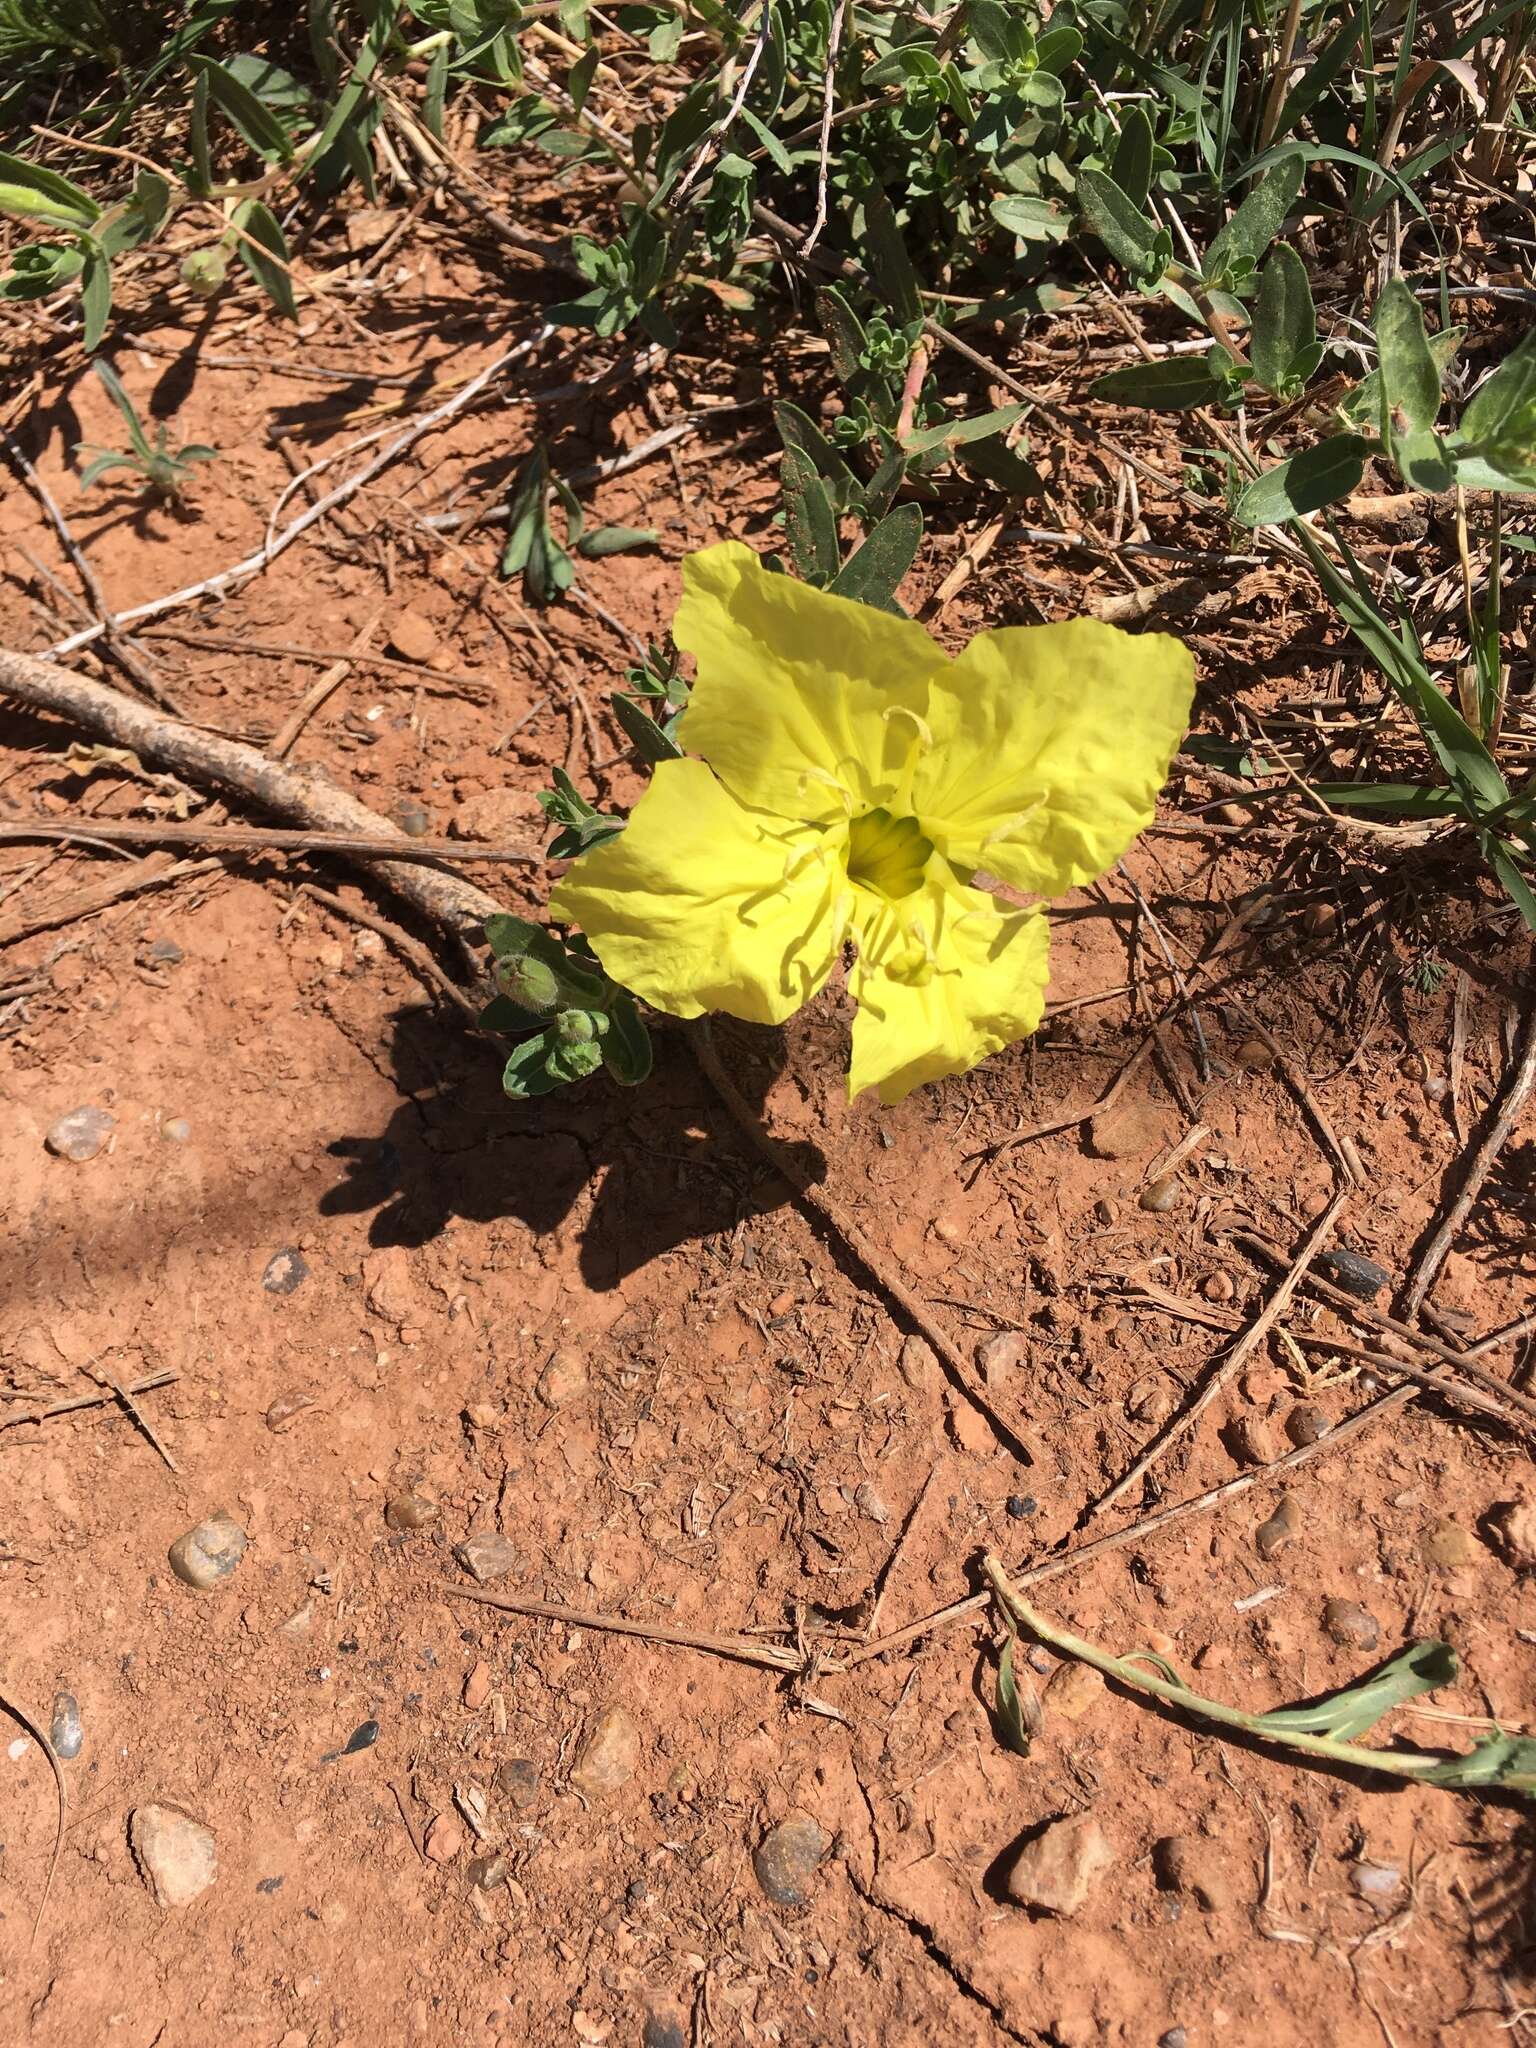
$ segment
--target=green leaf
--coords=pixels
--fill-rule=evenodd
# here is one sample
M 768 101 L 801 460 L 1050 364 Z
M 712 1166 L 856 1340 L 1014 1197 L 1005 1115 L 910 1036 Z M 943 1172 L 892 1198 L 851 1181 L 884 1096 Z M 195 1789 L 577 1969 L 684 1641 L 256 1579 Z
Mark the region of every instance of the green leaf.
M 83 342 L 87 352 L 93 352 L 103 340 L 110 321 L 112 301 L 112 286 L 110 260 L 104 247 L 87 237 L 84 241 L 85 261 L 81 281 L 83 328 Z
M 1514 845 L 1491 833 L 1485 836 L 1485 852 L 1500 881 L 1520 912 L 1529 929 L 1536 934 L 1536 895 L 1517 860 Z
M 252 150 L 268 162 L 289 162 L 293 155 L 293 146 L 283 126 L 254 93 L 226 66 L 207 56 L 189 53 L 184 60 L 196 78 L 205 79 L 210 97 L 236 128 Z
M 996 1693 L 996 1717 L 999 1731 L 1006 1746 L 1021 1756 L 1029 1756 L 1032 1746 L 1032 1721 L 1038 1721 L 1038 1707 L 1033 1715 L 1027 1714 L 1019 1694 L 1013 1663 L 1016 1638 L 1011 1632 L 1003 1646 L 999 1662 Z
M 1381 290 L 1372 320 L 1379 356 L 1382 437 L 1390 444 L 1397 438 L 1430 432 L 1441 404 L 1441 376 L 1426 335 L 1422 312 L 1409 286 L 1400 278 L 1394 278 Z
M 1297 366 L 1316 342 L 1316 316 L 1306 264 L 1290 244 L 1277 244 L 1261 273 L 1253 319 L 1251 353 L 1255 375 L 1266 390 L 1278 395 L 1292 396 L 1299 382 Z
M 230 56 L 225 63 L 226 70 L 272 113 L 297 117 L 308 114 L 313 104 L 313 95 L 308 86 L 264 55 L 245 52 Z
M 900 613 L 894 593 L 913 562 L 922 537 L 923 519 L 920 507 L 911 503 L 898 506 L 879 522 L 838 571 L 827 586 L 830 591 L 884 611 Z
M 1476 391 L 1464 409 L 1456 439 L 1473 443 L 1500 442 L 1533 425 L 1532 415 L 1536 405 L 1536 330 L 1530 331 Z
M 399 10 L 395 0 L 367 0 L 368 28 L 347 82 L 332 104 L 324 126 L 306 160 L 306 171 L 325 192 L 336 189 L 356 168 L 352 152 L 364 129 L 370 137 L 377 122 L 358 118 L 369 95 L 369 82 L 390 39 Z
M 286 268 L 288 249 L 280 224 L 265 204 L 257 200 L 247 200 L 236 206 L 231 223 L 242 233 L 236 244 L 236 254 L 280 312 L 290 320 L 297 320 L 298 312 L 291 278 Z
M 1340 1741 L 1351 1741 L 1381 1720 L 1387 1713 L 1421 1695 L 1456 1682 L 1460 1667 L 1454 1650 L 1443 1641 L 1416 1642 L 1395 1655 L 1368 1676 L 1305 1707 L 1272 1710 L 1251 1718 L 1256 1732 L 1316 1734 Z
M 1110 165 L 1110 178 L 1131 205 L 1139 210 L 1144 210 L 1150 192 L 1154 155 L 1154 140 L 1150 120 L 1141 104 L 1133 104 L 1122 119 L 1121 132 Z
M 825 483 L 804 455 L 795 447 L 786 447 L 781 464 L 781 479 L 785 505 L 785 527 L 797 571 L 803 580 L 822 588 L 839 572 L 840 560 L 835 517 Z
M 81 473 L 80 486 L 82 490 L 91 487 L 103 476 L 117 468 L 140 469 L 140 464 L 132 457 L 125 453 L 114 451 L 104 451 L 96 456 Z
M 1025 498 L 1038 498 L 1044 494 L 1044 483 L 1036 466 L 1017 448 L 1010 448 L 1000 435 L 967 445 L 959 449 L 957 459 L 966 471 L 987 481 L 1010 495 Z
M 1374 432 L 1379 429 L 1381 414 L 1381 375 L 1378 369 L 1370 372 L 1340 400 L 1338 411 L 1352 425 L 1369 425 Z M 1429 346 L 1438 374 L 1442 376 L 1459 349 L 1466 333 L 1464 327 L 1453 327 L 1429 337 Z
M 84 268 L 85 258 L 81 248 L 49 243 L 33 243 L 18 247 L 13 253 L 11 270 L 0 279 L 0 298 L 13 302 L 38 299 L 75 280 Z
M 901 325 L 921 321 L 923 314 L 918 282 L 889 198 L 882 186 L 874 185 L 863 193 L 863 210 L 866 241 L 865 256 L 874 279 Z
M 909 433 L 903 444 L 908 456 L 943 448 L 952 452 L 965 443 L 983 440 L 1008 430 L 1028 409 L 1020 403 L 966 419 L 942 422 L 937 425 Z
M 504 1035 L 517 1035 L 528 1030 L 529 1012 L 506 995 L 496 995 L 481 1011 L 477 1021 L 480 1029 Z
M 603 1062 L 612 1078 L 622 1086 L 635 1086 L 644 1081 L 652 1071 L 653 1053 L 650 1035 L 640 1018 L 634 1001 L 626 994 L 616 993 L 611 1000 L 608 1013 L 610 1028 L 603 1042 Z
M 1463 815 L 1462 804 L 1455 792 L 1435 784 L 1385 782 L 1377 783 L 1323 782 L 1309 785 L 1330 807 L 1384 812 L 1392 816 L 1413 819 L 1453 818 Z
M 859 375 L 866 341 L 865 329 L 842 293 L 834 286 L 826 286 L 816 292 L 815 301 L 816 310 L 830 349 L 833 370 L 841 382 L 847 384 Z
M 566 89 L 572 102 L 575 113 L 579 116 L 583 109 L 597 68 L 601 58 L 601 51 L 593 45 L 572 68 L 567 78 Z
M 1070 221 L 1062 211 L 1048 200 L 1025 195 L 1003 194 L 991 200 L 989 211 L 999 225 L 1023 240 L 1053 243 L 1064 241 L 1070 232 Z
M 126 205 L 116 210 L 100 224 L 96 238 L 109 257 L 115 257 L 137 248 L 153 237 L 164 221 L 169 208 L 171 188 L 165 179 L 145 168 L 139 168 L 136 173 L 133 195 Z
M 1276 524 L 1308 514 L 1347 496 L 1360 485 L 1372 443 L 1360 435 L 1346 434 L 1332 437 L 1292 457 L 1247 485 L 1231 508 L 1234 521 L 1248 528 Z
M 1450 490 L 1456 477 L 1443 438 L 1431 431 L 1395 437 L 1391 449 L 1392 459 L 1401 476 L 1411 489 L 1433 494 Z
M 1121 267 L 1138 279 L 1149 273 L 1158 245 L 1158 229 L 1110 176 L 1087 168 L 1077 172 L 1076 195 L 1085 222 Z
M 204 194 L 212 189 L 213 179 L 208 119 L 209 89 L 207 77 L 199 73 L 194 82 L 189 125 L 189 144 L 192 160 L 187 184 L 194 194 Z
M 1205 355 L 1189 355 L 1130 365 L 1102 376 L 1090 386 L 1089 396 L 1101 399 L 1114 399 L 1162 411 L 1187 411 L 1222 400 L 1227 388 L 1226 379 L 1217 373 Z
M 773 407 L 774 421 L 783 445 L 797 447 L 821 476 L 838 487 L 853 484 L 853 474 L 845 460 L 807 414 L 788 401 L 781 401 Z
M 80 231 L 89 230 L 99 218 L 101 209 L 89 195 L 62 175 L 0 150 L 0 215 L 39 220 L 52 226 Z
M 617 722 L 630 742 L 645 760 L 654 764 L 683 757 L 683 749 L 664 729 L 661 724 L 631 698 L 618 692 L 611 692 L 608 700 Z
M 422 99 L 422 120 L 429 133 L 440 143 L 444 140 L 444 114 L 452 51 L 451 45 L 445 41 L 437 46 L 430 59 Z
M 1275 238 L 1300 191 L 1307 161 L 1300 149 L 1284 152 L 1261 178 L 1213 240 L 1206 253 L 1203 268 L 1206 281 L 1216 285 L 1252 269 Z
M 597 559 L 636 549 L 659 545 L 660 539 L 659 531 L 650 528 L 642 529 L 618 525 L 608 525 L 585 533 L 577 543 L 577 553 L 585 558 Z

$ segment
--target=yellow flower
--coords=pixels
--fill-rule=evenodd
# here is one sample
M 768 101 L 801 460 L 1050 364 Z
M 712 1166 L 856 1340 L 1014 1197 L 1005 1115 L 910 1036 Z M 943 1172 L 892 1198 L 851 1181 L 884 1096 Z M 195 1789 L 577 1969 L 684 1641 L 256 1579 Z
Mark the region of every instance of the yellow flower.
M 891 1103 L 929 1079 L 960 1072 L 1037 1028 L 1043 1009 L 1049 934 L 1039 910 L 1010 911 L 971 881 L 979 870 L 1034 896 L 1052 896 L 1102 874 L 1149 821 L 1191 706 L 1194 667 L 1188 649 L 1165 635 L 1131 636 L 1097 620 L 984 632 L 951 660 L 918 624 L 809 587 L 767 569 L 745 545 L 724 542 L 688 558 L 674 638 L 697 659 L 697 679 L 680 734 L 696 758 L 662 763 L 622 833 L 583 855 L 553 893 L 550 910 L 585 933 L 607 973 L 658 1009 L 685 1018 L 718 1009 L 757 1023 L 782 1022 L 821 988 L 850 939 L 857 949 L 850 1095 L 872 1085 Z

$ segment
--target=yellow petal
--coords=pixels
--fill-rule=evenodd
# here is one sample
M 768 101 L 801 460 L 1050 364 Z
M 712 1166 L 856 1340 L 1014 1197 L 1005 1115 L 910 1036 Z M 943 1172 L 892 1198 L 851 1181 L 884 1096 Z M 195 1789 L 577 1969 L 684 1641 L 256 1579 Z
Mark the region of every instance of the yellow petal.
M 684 759 L 661 764 L 622 833 L 582 855 L 550 896 L 551 913 L 584 932 L 609 976 L 659 1009 L 683 1018 L 718 1010 L 759 1024 L 782 1021 L 811 997 L 826 979 L 842 941 L 836 901 L 847 892 L 840 860 L 822 850 L 820 832 L 783 827 L 741 807 L 703 763 Z
M 994 899 L 978 890 L 936 881 L 897 903 L 882 906 L 858 931 L 860 957 L 850 981 L 858 1006 L 853 1028 L 849 1096 L 874 1085 L 885 1103 L 896 1103 L 923 1082 L 966 1071 L 988 1056 L 1034 1031 L 1043 1015 L 1049 944 L 1047 921 L 1039 912 L 1003 913 Z
M 933 681 L 928 714 L 934 741 L 917 766 L 913 802 L 923 830 L 951 860 L 966 868 L 987 870 L 1022 890 L 1048 895 L 1088 882 L 1109 868 L 1154 816 L 1156 798 L 1187 725 L 1194 689 L 1194 659 L 1183 643 L 1162 634 L 1132 635 L 1098 620 L 983 632 Z
M 919 625 L 765 569 L 749 547 L 729 541 L 693 554 L 684 563 L 685 593 L 672 628 L 677 645 L 696 657 L 698 675 L 679 735 L 688 750 L 706 759 L 741 803 L 789 819 L 823 822 L 884 806 L 898 809 L 925 705 L 927 680 L 942 666 L 944 656 Z

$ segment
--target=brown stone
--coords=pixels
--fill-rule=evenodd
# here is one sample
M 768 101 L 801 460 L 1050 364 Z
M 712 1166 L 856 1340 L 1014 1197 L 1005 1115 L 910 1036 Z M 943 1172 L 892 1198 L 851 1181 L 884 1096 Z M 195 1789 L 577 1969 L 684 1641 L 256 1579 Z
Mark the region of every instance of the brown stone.
M 1115 1104 L 1094 1116 L 1089 1127 L 1089 1147 L 1097 1157 L 1108 1159 L 1132 1158 L 1149 1155 L 1173 1141 L 1173 1120 L 1168 1112 L 1148 1103 Z
M 611 1705 L 599 1717 L 576 1765 L 571 1772 L 571 1784 L 589 1797 L 605 1796 L 618 1790 L 632 1778 L 638 1765 L 640 1749 L 639 1731 L 632 1717 L 622 1706 Z
M 426 663 L 438 649 L 439 637 L 436 628 L 419 611 L 407 606 L 396 617 L 390 629 L 389 643 L 395 653 L 407 660 Z
M 830 1839 L 813 1817 L 799 1813 L 790 1815 L 765 1835 L 753 1855 L 754 1874 L 765 1895 L 778 1906 L 801 1908 L 809 1902 L 811 1880 L 830 1846 Z
M 215 1836 L 209 1828 L 176 1806 L 148 1804 L 134 1809 L 129 1822 L 130 1845 L 140 1869 L 158 1904 L 168 1910 L 188 1905 L 214 1883 L 218 1874 Z
M 1059 1667 L 1045 1687 L 1044 1702 L 1047 1712 L 1075 1722 L 1093 1710 L 1105 1692 L 1104 1676 L 1091 1665 L 1073 1661 Z
M 1004 1884 L 1009 1899 L 1031 1910 L 1068 1918 L 1080 1909 L 1098 1877 L 1114 1863 L 1114 1853 L 1091 1813 L 1053 1822 L 1020 1849 L 1009 1865 Z

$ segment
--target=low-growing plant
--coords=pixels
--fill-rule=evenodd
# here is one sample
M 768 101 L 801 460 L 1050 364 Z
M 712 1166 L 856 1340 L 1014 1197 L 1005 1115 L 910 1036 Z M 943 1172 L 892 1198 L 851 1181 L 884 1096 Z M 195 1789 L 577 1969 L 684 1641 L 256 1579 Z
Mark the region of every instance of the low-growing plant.
M 150 440 L 132 401 L 108 360 L 98 355 L 91 366 L 116 405 L 127 426 L 130 443 L 129 450 L 104 449 L 85 443 L 76 444 L 76 455 L 90 458 L 81 474 L 81 489 L 86 489 L 114 470 L 127 469 L 139 477 L 146 495 L 179 502 L 197 463 L 217 461 L 217 450 L 204 444 L 184 443 L 172 450 L 165 425 L 157 425 L 154 441 Z

